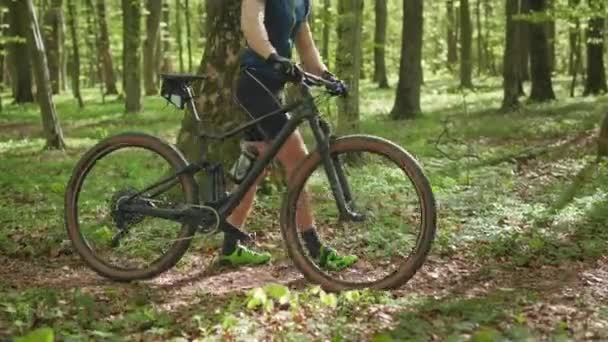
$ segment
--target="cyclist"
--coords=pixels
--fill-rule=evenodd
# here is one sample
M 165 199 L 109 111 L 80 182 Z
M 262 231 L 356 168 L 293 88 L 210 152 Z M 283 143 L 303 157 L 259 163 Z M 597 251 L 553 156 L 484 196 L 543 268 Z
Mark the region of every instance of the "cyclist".
M 295 45 L 305 70 L 329 80 L 339 82 L 326 68 L 314 43 L 308 21 L 312 0 L 242 0 L 241 27 L 248 45 L 241 55 L 241 71 L 234 99 L 251 118 L 255 119 L 281 108 L 283 91 L 286 82 L 298 80 L 295 65 L 291 60 L 293 47 Z M 319 266 L 332 270 L 341 270 L 350 266 L 358 260 L 356 255 L 341 255 L 319 240 L 307 192 L 298 206 L 297 218 L 304 244 L 313 258 L 318 260 Z M 264 264 L 270 260 L 270 254 L 254 251 L 240 244 L 237 235 L 226 233 L 220 258 L 221 262 L 233 265 Z M 245 143 L 254 146 L 261 155 L 268 146 L 268 142 L 275 138 L 288 120 L 288 114 L 264 119 L 256 128 L 246 132 Z M 300 133 L 297 131 L 289 137 L 277 156 L 289 177 L 299 162 L 307 156 L 308 152 Z M 254 185 L 244 197 L 239 205 L 228 219 L 228 224 L 241 228 L 252 208 L 257 185 Z

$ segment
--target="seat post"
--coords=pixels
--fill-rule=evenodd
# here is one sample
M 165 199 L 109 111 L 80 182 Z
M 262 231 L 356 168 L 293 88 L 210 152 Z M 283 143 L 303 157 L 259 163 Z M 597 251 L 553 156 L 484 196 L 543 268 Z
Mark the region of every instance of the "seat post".
M 196 122 L 200 123 L 201 122 L 201 118 L 200 117 L 197 109 L 193 91 L 191 85 L 187 84 L 189 85 L 184 85 L 185 90 L 188 95 L 188 103 L 189 109 L 192 113 Z

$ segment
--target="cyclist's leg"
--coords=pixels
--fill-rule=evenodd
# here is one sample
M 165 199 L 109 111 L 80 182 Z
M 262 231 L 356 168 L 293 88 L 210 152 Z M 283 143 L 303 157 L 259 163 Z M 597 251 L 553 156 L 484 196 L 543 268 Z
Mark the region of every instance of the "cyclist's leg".
M 251 69 L 244 69 L 240 76 L 235 99 L 252 120 L 281 108 L 280 98 L 284 83 L 278 81 L 267 74 Z M 233 264 L 257 264 L 267 262 L 270 258 L 269 253 L 258 253 L 250 250 L 240 245 L 237 237 L 225 233 L 224 244 L 222 250 L 222 258 L 226 261 Z M 245 141 L 257 147 L 260 153 L 264 153 L 268 141 L 274 139 L 287 120 L 286 114 L 263 120 L 256 128 L 248 132 Z M 227 220 L 228 224 L 238 227 L 242 227 L 253 206 L 257 185 L 264 177 L 265 172 L 249 190 L 233 213 Z
M 341 270 L 347 268 L 357 262 L 358 258 L 354 255 L 340 255 L 332 248 L 323 244 L 320 240 L 316 230 L 314 216 L 312 210 L 309 192 L 304 188 L 297 203 L 296 218 L 297 225 L 301 231 L 302 238 L 312 257 L 319 260 L 319 266 L 333 270 Z M 284 167 L 289 178 L 299 163 L 307 156 L 308 152 L 300 133 L 297 131 L 290 136 L 283 147 L 279 152 L 278 156 L 279 160 Z

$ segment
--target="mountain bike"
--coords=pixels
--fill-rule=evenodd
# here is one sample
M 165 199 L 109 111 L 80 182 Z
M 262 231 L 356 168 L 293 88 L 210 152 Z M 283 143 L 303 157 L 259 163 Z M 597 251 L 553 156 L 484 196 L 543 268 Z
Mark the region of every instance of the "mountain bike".
M 92 269 L 101 275 L 116 281 L 129 281 L 150 279 L 175 266 L 189 247 L 195 234 L 210 234 L 234 229 L 223 223 L 258 178 L 272 162 L 288 137 L 303 123 L 308 122 L 316 147 L 299 166 L 288 182 L 280 213 L 281 232 L 289 257 L 308 280 L 332 291 L 359 288 L 389 289 L 399 287 L 407 282 L 423 264 L 433 242 L 436 230 L 436 205 L 430 185 L 417 161 L 404 149 L 385 139 L 367 135 L 334 136 L 329 124 L 320 114 L 318 103 L 338 95 L 335 83 L 301 71 L 302 80 L 297 84 L 301 97 L 279 110 L 220 134 L 213 134 L 203 131 L 200 117 L 195 104 L 192 83 L 205 77 L 189 75 L 162 75 L 162 95 L 181 109 L 187 109 L 199 126 L 199 138 L 206 142 L 236 137 L 245 130 L 274 115 L 289 113 L 289 121 L 266 151 L 258 156 L 249 172 L 241 182 L 228 192 L 223 166 L 204 157 L 190 164 L 176 147 L 154 136 L 140 133 L 124 133 L 104 139 L 89 150 L 76 165 L 65 194 L 65 219 L 68 234 L 76 251 Z M 310 203 L 321 240 L 336 249 L 359 257 L 358 262 L 348 269 L 337 271 L 326 270 L 308 254 L 299 232 L 297 216 L 302 200 Z M 237 229 L 233 232 L 246 239 L 250 236 Z

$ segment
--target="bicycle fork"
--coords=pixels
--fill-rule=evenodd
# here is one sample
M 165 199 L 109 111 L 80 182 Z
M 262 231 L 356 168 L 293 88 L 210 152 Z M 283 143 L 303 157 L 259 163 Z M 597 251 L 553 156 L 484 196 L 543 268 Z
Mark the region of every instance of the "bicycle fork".
M 315 137 L 319 151 L 333 195 L 336 201 L 337 208 L 339 212 L 339 221 L 363 222 L 367 219 L 364 214 L 356 212 L 354 206 L 352 195 L 342 164 L 336 155 L 331 155 L 330 150 L 330 143 L 332 138 L 329 125 L 319 117 L 316 116 L 310 119 L 311 129 Z

